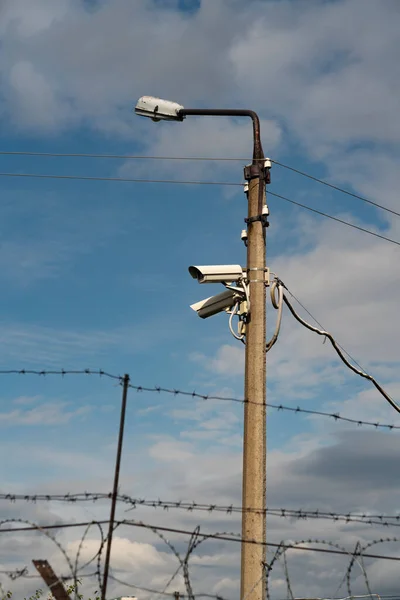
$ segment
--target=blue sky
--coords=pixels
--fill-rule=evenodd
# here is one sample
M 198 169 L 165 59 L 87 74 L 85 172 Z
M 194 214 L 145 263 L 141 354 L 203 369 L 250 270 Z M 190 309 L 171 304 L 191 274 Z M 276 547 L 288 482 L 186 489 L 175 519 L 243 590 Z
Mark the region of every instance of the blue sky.
M 260 113 L 264 152 L 270 157 L 362 195 L 398 211 L 397 164 L 400 153 L 398 45 L 399 10 L 396 1 L 358 0 L 292 2 L 281 0 L 240 3 L 236 0 L 109 2 L 5 0 L 0 19 L 0 116 L 2 132 L 0 151 L 19 152 L 251 158 L 251 126 L 246 120 L 188 118 L 182 123 L 157 123 L 136 117 L 132 110 L 138 97 L 147 93 L 169 98 L 190 107 L 248 107 Z M 243 393 L 243 347 L 230 337 L 226 316 L 199 320 L 188 305 L 219 291 L 218 286 L 198 286 L 187 273 L 189 264 L 245 263 L 245 249 L 239 237 L 247 209 L 242 187 L 0 177 L 0 287 L 0 369 L 102 369 L 120 375 L 128 372 L 134 385 L 166 387 L 241 398 Z M 267 232 L 267 264 L 338 340 L 398 398 L 399 394 L 398 247 L 268 196 L 271 224 Z M 111 488 L 121 391 L 114 381 L 93 376 L 50 377 L 1 375 L 0 415 L 3 493 L 103 491 Z M 242 405 L 130 391 L 121 490 L 135 496 L 240 504 Z M 336 510 L 398 510 L 388 493 L 394 475 L 388 462 L 397 440 L 395 432 L 382 434 L 296 414 L 270 412 L 268 427 L 268 505 Z M 285 311 L 280 340 L 268 356 L 268 400 L 272 403 L 339 412 L 347 416 L 398 424 L 397 416 L 376 391 L 341 365 L 330 346 L 303 328 Z M 100 177 L 242 182 L 244 161 L 172 161 L 0 155 L 0 173 L 30 173 Z M 398 218 L 274 165 L 270 190 L 389 237 L 400 240 Z M 115 541 L 114 566 L 139 584 L 162 588 L 173 568 L 152 538 L 127 532 Z M 194 577 L 210 591 L 236 598 L 238 553 L 211 547 L 202 564 L 222 562 L 220 572 L 201 577 L 194 567 Z M 192 528 L 197 522 L 210 531 L 222 526 L 239 532 L 240 522 L 211 516 L 148 512 L 142 507 L 139 518 Z M 87 509 L 52 505 L 35 507 L 18 504 L 3 506 L 4 514 L 41 520 L 88 518 Z M 320 537 L 324 529 L 320 524 L 271 522 L 271 540 Z M 298 584 L 298 594 L 327 594 L 316 581 L 314 569 L 324 568 L 323 558 L 304 566 L 303 557 L 293 561 L 294 573 L 308 573 Z M 326 524 L 327 537 L 345 544 L 376 537 L 364 525 L 353 531 Z M 32 560 L 31 548 L 12 558 L 0 545 L 1 568 L 17 567 Z M 374 562 L 370 567 L 379 592 L 389 591 L 396 572 L 387 567 L 380 579 Z M 70 532 L 63 539 L 73 555 L 78 538 Z M 158 566 L 158 575 L 140 569 L 141 560 Z M 268 331 L 274 328 L 276 313 L 268 302 Z M 107 515 L 107 505 L 89 508 L 95 516 Z M 285 594 L 278 576 L 273 589 L 276 598 Z M 18 581 L 15 589 L 25 594 L 32 582 Z M 376 466 L 371 473 L 371 448 L 377 449 Z M 340 568 L 328 577 L 334 588 Z M 127 554 L 138 567 L 124 563 Z M 61 573 L 66 567 L 53 558 Z M 372 483 L 365 488 L 365 472 Z

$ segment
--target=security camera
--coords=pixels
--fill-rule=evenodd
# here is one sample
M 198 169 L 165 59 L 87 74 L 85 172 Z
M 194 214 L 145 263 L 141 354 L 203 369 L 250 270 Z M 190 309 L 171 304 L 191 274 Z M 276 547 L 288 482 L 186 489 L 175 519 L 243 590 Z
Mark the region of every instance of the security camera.
M 191 305 L 192 310 L 196 311 L 199 317 L 204 319 L 212 316 L 220 312 L 231 309 L 239 299 L 242 299 L 244 295 L 244 291 L 238 290 L 238 293 L 230 289 L 215 296 L 210 297 Z
M 139 115 L 151 118 L 153 121 L 168 120 L 182 121 L 185 117 L 180 112 L 184 107 L 177 103 L 149 96 L 142 96 L 138 101 L 135 108 L 135 113 Z
M 193 278 L 198 280 L 199 283 L 231 283 L 239 281 L 243 276 L 243 268 L 239 265 L 215 265 L 211 266 L 189 266 L 189 272 Z

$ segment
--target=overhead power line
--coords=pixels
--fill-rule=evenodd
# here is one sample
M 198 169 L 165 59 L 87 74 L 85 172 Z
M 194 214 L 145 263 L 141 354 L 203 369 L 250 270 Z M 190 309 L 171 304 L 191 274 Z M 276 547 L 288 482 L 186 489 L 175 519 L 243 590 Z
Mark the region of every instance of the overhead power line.
M 128 183 L 143 183 L 187 185 L 206 185 L 244 187 L 242 183 L 228 182 L 189 180 L 148 179 L 134 178 L 109 177 L 87 176 L 62 175 L 0 172 L 0 177 L 19 178 L 54 179 L 67 180 L 96 181 L 104 181 Z M 400 242 L 372 231 L 333 216 L 288 198 L 282 195 L 269 191 L 268 195 L 275 197 L 304 209 L 352 228 L 394 244 L 400 247 Z
M 58 157 L 97 158 L 106 159 L 135 160 L 158 160 L 181 161 L 207 161 L 211 162 L 216 161 L 252 161 L 252 158 L 217 157 L 198 157 L 178 156 L 180 157 L 166 156 L 138 155 L 99 154 L 87 153 L 68 153 L 40 152 L 18 151 L 0 151 L 0 155 L 16 155 L 46 157 Z
M 281 195 L 268 191 L 268 195 L 271 195 L 297 206 L 330 219 L 337 222 L 353 228 L 362 232 L 367 233 L 376 237 L 395 244 L 400 246 L 400 242 L 387 237 L 356 225 L 349 222 L 313 208 L 293 200 Z
M 243 184 L 230 182 L 204 181 L 175 180 L 131 178 L 111 177 L 86 176 L 64 175 L 41 174 L 23 173 L 15 173 L 1 172 L 0 177 L 23 178 L 57 179 L 92 181 L 105 181 L 120 182 L 143 183 L 174 184 L 208 185 L 229 186 L 239 186 L 243 187 Z
M 130 160 L 149 160 L 184 161 L 228 162 L 243 162 L 252 161 L 254 158 L 226 157 L 195 157 L 181 156 L 177 157 L 165 156 L 143 155 L 128 155 L 108 154 L 86 153 L 66 153 L 44 152 L 18 151 L 0 151 L 0 155 L 15 156 L 59 157 L 62 158 L 84 158 L 107 159 Z M 375 207 L 400 217 L 400 213 L 381 204 L 373 201 L 365 197 L 333 184 L 289 165 L 283 163 L 274 159 L 269 159 L 276 165 L 296 173 L 309 179 L 349 196 L 369 204 Z
M 370 200 L 363 196 L 354 193 L 316 177 L 305 172 L 275 160 L 271 159 L 273 163 L 281 167 L 296 173 L 309 179 L 354 198 L 360 200 L 373 206 L 380 209 L 400 217 L 400 213 L 376 202 Z

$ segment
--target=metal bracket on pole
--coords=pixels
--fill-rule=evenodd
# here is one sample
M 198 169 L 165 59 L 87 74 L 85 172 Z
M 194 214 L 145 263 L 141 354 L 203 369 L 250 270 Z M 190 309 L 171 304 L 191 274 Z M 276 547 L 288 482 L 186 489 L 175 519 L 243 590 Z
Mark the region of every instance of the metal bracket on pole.
M 267 266 L 265 269 L 257 268 L 248 268 L 247 271 L 262 271 L 264 274 L 264 279 L 247 279 L 247 283 L 263 283 L 267 288 L 270 284 L 270 270 Z
M 260 178 L 266 183 L 264 184 L 270 184 L 271 181 L 271 177 L 270 173 L 271 163 L 270 159 L 263 159 L 263 163 L 258 164 L 249 164 L 244 167 L 244 179 L 247 181 Z
M 245 218 L 244 221 L 247 224 L 253 223 L 259 221 L 261 222 L 263 227 L 269 227 L 268 216 L 268 214 L 264 213 L 262 213 L 262 214 L 248 218 Z

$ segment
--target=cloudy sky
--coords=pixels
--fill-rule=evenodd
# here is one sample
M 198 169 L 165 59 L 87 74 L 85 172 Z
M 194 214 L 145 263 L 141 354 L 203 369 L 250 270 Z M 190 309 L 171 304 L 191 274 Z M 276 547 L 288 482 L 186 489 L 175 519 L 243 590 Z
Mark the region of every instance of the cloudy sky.
M 172 99 L 188 107 L 252 108 L 260 114 L 265 155 L 399 212 L 397 167 L 400 156 L 400 2 L 391 0 L 0 0 L 0 163 L 1 369 L 104 369 L 119 376 L 129 372 L 133 385 L 164 387 L 239 398 L 243 395 L 243 348 L 230 336 L 225 316 L 200 321 L 188 305 L 209 295 L 188 276 L 189 264 L 244 263 L 246 253 L 240 238 L 247 203 L 241 187 L 6 177 L 6 172 L 84 177 L 242 182 L 243 167 L 251 155 L 251 127 L 246 120 L 191 118 L 182 123 L 153 123 L 131 112 L 139 95 L 148 94 Z M 269 196 L 270 222 L 267 244 L 268 266 L 362 366 L 374 375 L 394 398 L 400 399 L 398 246 Z M 50 377 L 1 375 L 1 494 L 102 492 L 111 490 L 121 391 L 114 380 L 92 376 Z M 131 497 L 241 506 L 242 404 L 130 390 L 120 490 Z M 400 440 L 397 433 L 269 409 L 267 496 L 269 508 L 397 514 Z M 400 418 L 370 384 L 355 375 L 340 362 L 330 345 L 300 326 L 285 310 L 281 338 L 268 356 L 268 402 L 332 412 L 353 418 L 400 425 Z M 400 242 L 400 217 L 273 165 L 271 191 Z M 111 575 L 130 583 L 162 591 L 179 564 L 167 546 L 150 531 L 121 526 L 115 534 Z M 397 528 L 317 520 L 288 520 L 270 515 L 267 536 L 271 543 L 313 538 L 328 540 L 351 552 L 356 544 L 396 536 Z M 190 572 L 194 591 L 238 599 L 240 545 L 209 540 L 193 552 Z M 348 557 L 289 551 L 287 566 L 294 596 L 345 596 Z M 0 571 L 25 567 L 34 575 L 31 559 L 47 558 L 58 574 L 68 575 L 68 564 L 60 551 L 43 534 L 3 534 L 0 539 Z M 1 500 L 1 519 L 21 518 L 41 524 L 107 519 L 109 504 L 17 503 Z M 117 516 L 175 528 L 240 532 L 240 516 L 142 507 L 126 514 L 122 505 Z M 395 594 L 398 579 L 396 562 L 364 559 L 372 592 Z M 228 158 L 238 161 L 200 161 L 28 156 L 18 152 Z M 11 580 L 2 573 L 1 584 L 21 598 L 42 584 L 40 578 Z M 271 592 L 274 598 L 289 597 L 282 559 L 271 572 Z M 58 531 L 57 538 L 74 562 L 83 530 Z M 80 565 L 96 553 L 100 534 L 93 528 L 80 552 Z M 111 581 L 109 596 L 134 593 L 141 599 L 157 597 Z M 353 566 L 352 589 L 361 595 L 367 592 L 360 563 Z M 396 542 L 371 547 L 376 554 L 400 555 Z M 189 537 L 171 533 L 169 538 L 184 555 Z M 185 590 L 181 571 L 167 590 Z M 275 311 L 268 303 L 268 331 L 273 331 Z M 93 592 L 97 582 L 87 577 L 84 590 Z

